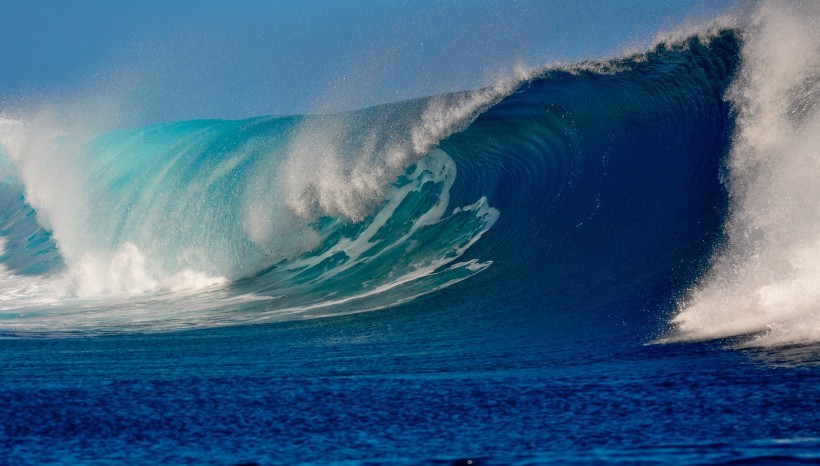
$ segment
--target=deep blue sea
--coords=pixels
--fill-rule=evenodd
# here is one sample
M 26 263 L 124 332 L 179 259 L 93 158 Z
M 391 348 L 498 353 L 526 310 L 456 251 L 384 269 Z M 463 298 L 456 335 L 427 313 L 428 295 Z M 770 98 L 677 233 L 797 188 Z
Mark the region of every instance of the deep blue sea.
M 820 464 L 820 247 L 820 39 L 816 7 L 764 4 L 737 24 L 714 24 L 666 38 L 646 52 L 604 60 L 516 71 L 489 87 L 325 115 L 266 116 L 240 120 L 193 120 L 97 132 L 52 120 L 0 114 L 0 464 L 380 464 L 505 465 L 562 464 Z

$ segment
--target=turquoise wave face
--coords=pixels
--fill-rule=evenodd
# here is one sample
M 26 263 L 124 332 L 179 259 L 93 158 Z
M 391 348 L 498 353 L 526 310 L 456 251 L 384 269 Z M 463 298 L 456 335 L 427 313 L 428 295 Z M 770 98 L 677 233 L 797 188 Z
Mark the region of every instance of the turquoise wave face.
M 11 122 L 3 128 L 7 164 L 4 200 L 8 205 L 5 232 L 4 264 L 8 299 L 1 303 L 0 325 L 7 331 L 93 331 L 171 328 L 329 316 L 383 308 L 429 294 L 479 274 L 457 290 L 454 298 L 479 305 L 523 295 L 555 309 L 599 308 L 615 289 L 636 294 L 663 285 L 669 291 L 653 300 L 667 300 L 690 285 L 720 237 L 726 196 L 718 177 L 731 129 L 731 115 L 722 97 L 737 64 L 738 44 L 733 32 L 719 32 L 707 39 L 660 46 L 648 54 L 603 63 L 543 71 L 487 89 L 403 102 L 335 115 L 171 122 L 88 137 L 58 134 L 41 143 L 42 129 Z
M 47 262 L 7 260 L 9 273 L 35 276 L 30 280 L 11 280 L 2 324 L 8 329 L 27 329 L 30 323 L 48 321 L 44 329 L 156 327 L 312 317 L 370 310 L 396 304 L 453 284 L 485 269 L 490 262 L 457 260 L 495 223 L 498 213 L 482 196 L 459 206 L 450 205 L 449 193 L 457 174 L 454 161 L 443 151 L 435 148 L 408 165 L 413 150 L 400 146 L 385 132 L 376 133 L 381 139 L 375 142 L 350 128 L 373 127 L 376 121 L 389 122 L 396 132 L 396 120 L 387 116 L 425 111 L 424 101 L 414 101 L 356 113 L 321 117 L 259 118 L 241 121 L 196 121 L 164 124 L 102 135 L 85 141 L 58 136 L 47 148 L 70 167 L 54 187 L 54 170 L 41 164 L 9 171 L 10 201 L 17 201 L 19 211 L 9 222 L 17 237 L 33 229 L 54 256 Z M 302 145 L 316 138 L 332 138 L 306 167 Z M 391 166 L 368 160 L 388 148 L 404 158 Z M 5 246 L 6 256 L 31 248 L 36 240 L 26 237 Z M 25 202 L 20 181 L 48 183 L 46 189 L 29 191 L 31 202 Z

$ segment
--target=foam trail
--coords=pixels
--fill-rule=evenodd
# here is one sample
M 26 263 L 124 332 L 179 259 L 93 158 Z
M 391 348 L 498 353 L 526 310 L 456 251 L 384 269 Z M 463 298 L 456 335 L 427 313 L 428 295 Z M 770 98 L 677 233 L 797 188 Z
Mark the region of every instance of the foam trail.
M 820 341 L 820 170 L 820 4 L 814 2 L 768 3 L 759 4 L 753 15 L 745 39 L 740 73 L 728 96 L 738 111 L 736 135 L 728 162 L 731 203 L 730 217 L 726 227 L 727 243 L 717 256 L 705 279 L 689 296 L 672 322 L 676 328 L 670 340 L 708 339 L 744 335 L 755 335 L 744 341 L 743 346 L 800 344 Z

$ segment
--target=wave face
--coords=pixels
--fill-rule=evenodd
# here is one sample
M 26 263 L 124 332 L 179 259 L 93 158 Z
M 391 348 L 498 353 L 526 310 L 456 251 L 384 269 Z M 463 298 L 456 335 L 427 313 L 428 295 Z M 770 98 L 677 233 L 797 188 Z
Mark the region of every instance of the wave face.
M 519 74 L 490 88 L 398 103 L 333 115 L 174 122 L 89 136 L 60 129 L 46 118 L 32 121 L 3 120 L 3 298 L 0 325 L 8 333 L 177 328 L 327 316 L 384 308 L 451 286 L 481 272 L 482 277 L 446 293 L 475 305 L 521 295 L 547 309 L 597 309 L 624 296 L 652 295 L 651 306 L 670 302 L 692 284 L 719 240 L 728 197 L 719 177 L 734 121 L 723 96 L 739 63 L 739 40 L 734 32 L 726 30 L 657 46 L 652 52 L 616 60 Z
M 547 309 L 600 309 L 608 302 L 644 296 L 643 309 L 661 318 L 679 304 L 672 331 L 659 341 L 700 339 L 762 333 L 753 342 L 775 344 L 816 341 L 816 214 L 813 200 L 818 126 L 817 35 L 787 9 L 768 11 L 762 6 L 740 52 L 738 33 L 726 30 L 659 45 L 649 53 L 605 62 L 521 73 L 488 89 L 425 98 L 334 115 L 173 122 L 100 134 L 67 129 L 46 118 L 0 119 L 0 204 L 2 208 L 2 327 L 9 332 L 168 328 L 329 316 L 388 307 L 437 291 L 482 272 L 484 277 L 448 293 L 477 304 L 521 295 Z M 807 49 L 794 52 L 806 60 L 788 60 L 782 48 L 796 43 Z

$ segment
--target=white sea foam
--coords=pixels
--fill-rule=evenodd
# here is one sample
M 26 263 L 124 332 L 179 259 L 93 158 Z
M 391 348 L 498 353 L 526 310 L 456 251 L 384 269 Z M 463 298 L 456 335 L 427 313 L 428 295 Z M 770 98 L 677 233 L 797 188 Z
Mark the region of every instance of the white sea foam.
M 186 269 L 173 274 L 163 273 L 160 267 L 151 267 L 145 255 L 134 243 L 126 242 L 112 253 L 95 251 L 86 252 L 59 281 L 59 296 L 94 297 L 113 295 L 130 295 L 161 291 L 169 291 L 174 292 L 198 290 L 226 284 L 228 280 L 224 277 L 212 277 L 202 272 Z
M 729 160 L 730 217 L 726 227 L 727 245 L 717 254 L 710 271 L 684 302 L 672 322 L 675 328 L 670 340 L 708 339 L 752 334 L 742 345 L 781 345 L 820 342 L 820 183 L 820 2 L 765 2 L 758 5 L 743 36 L 742 66 L 728 96 L 737 110 L 737 127 Z

